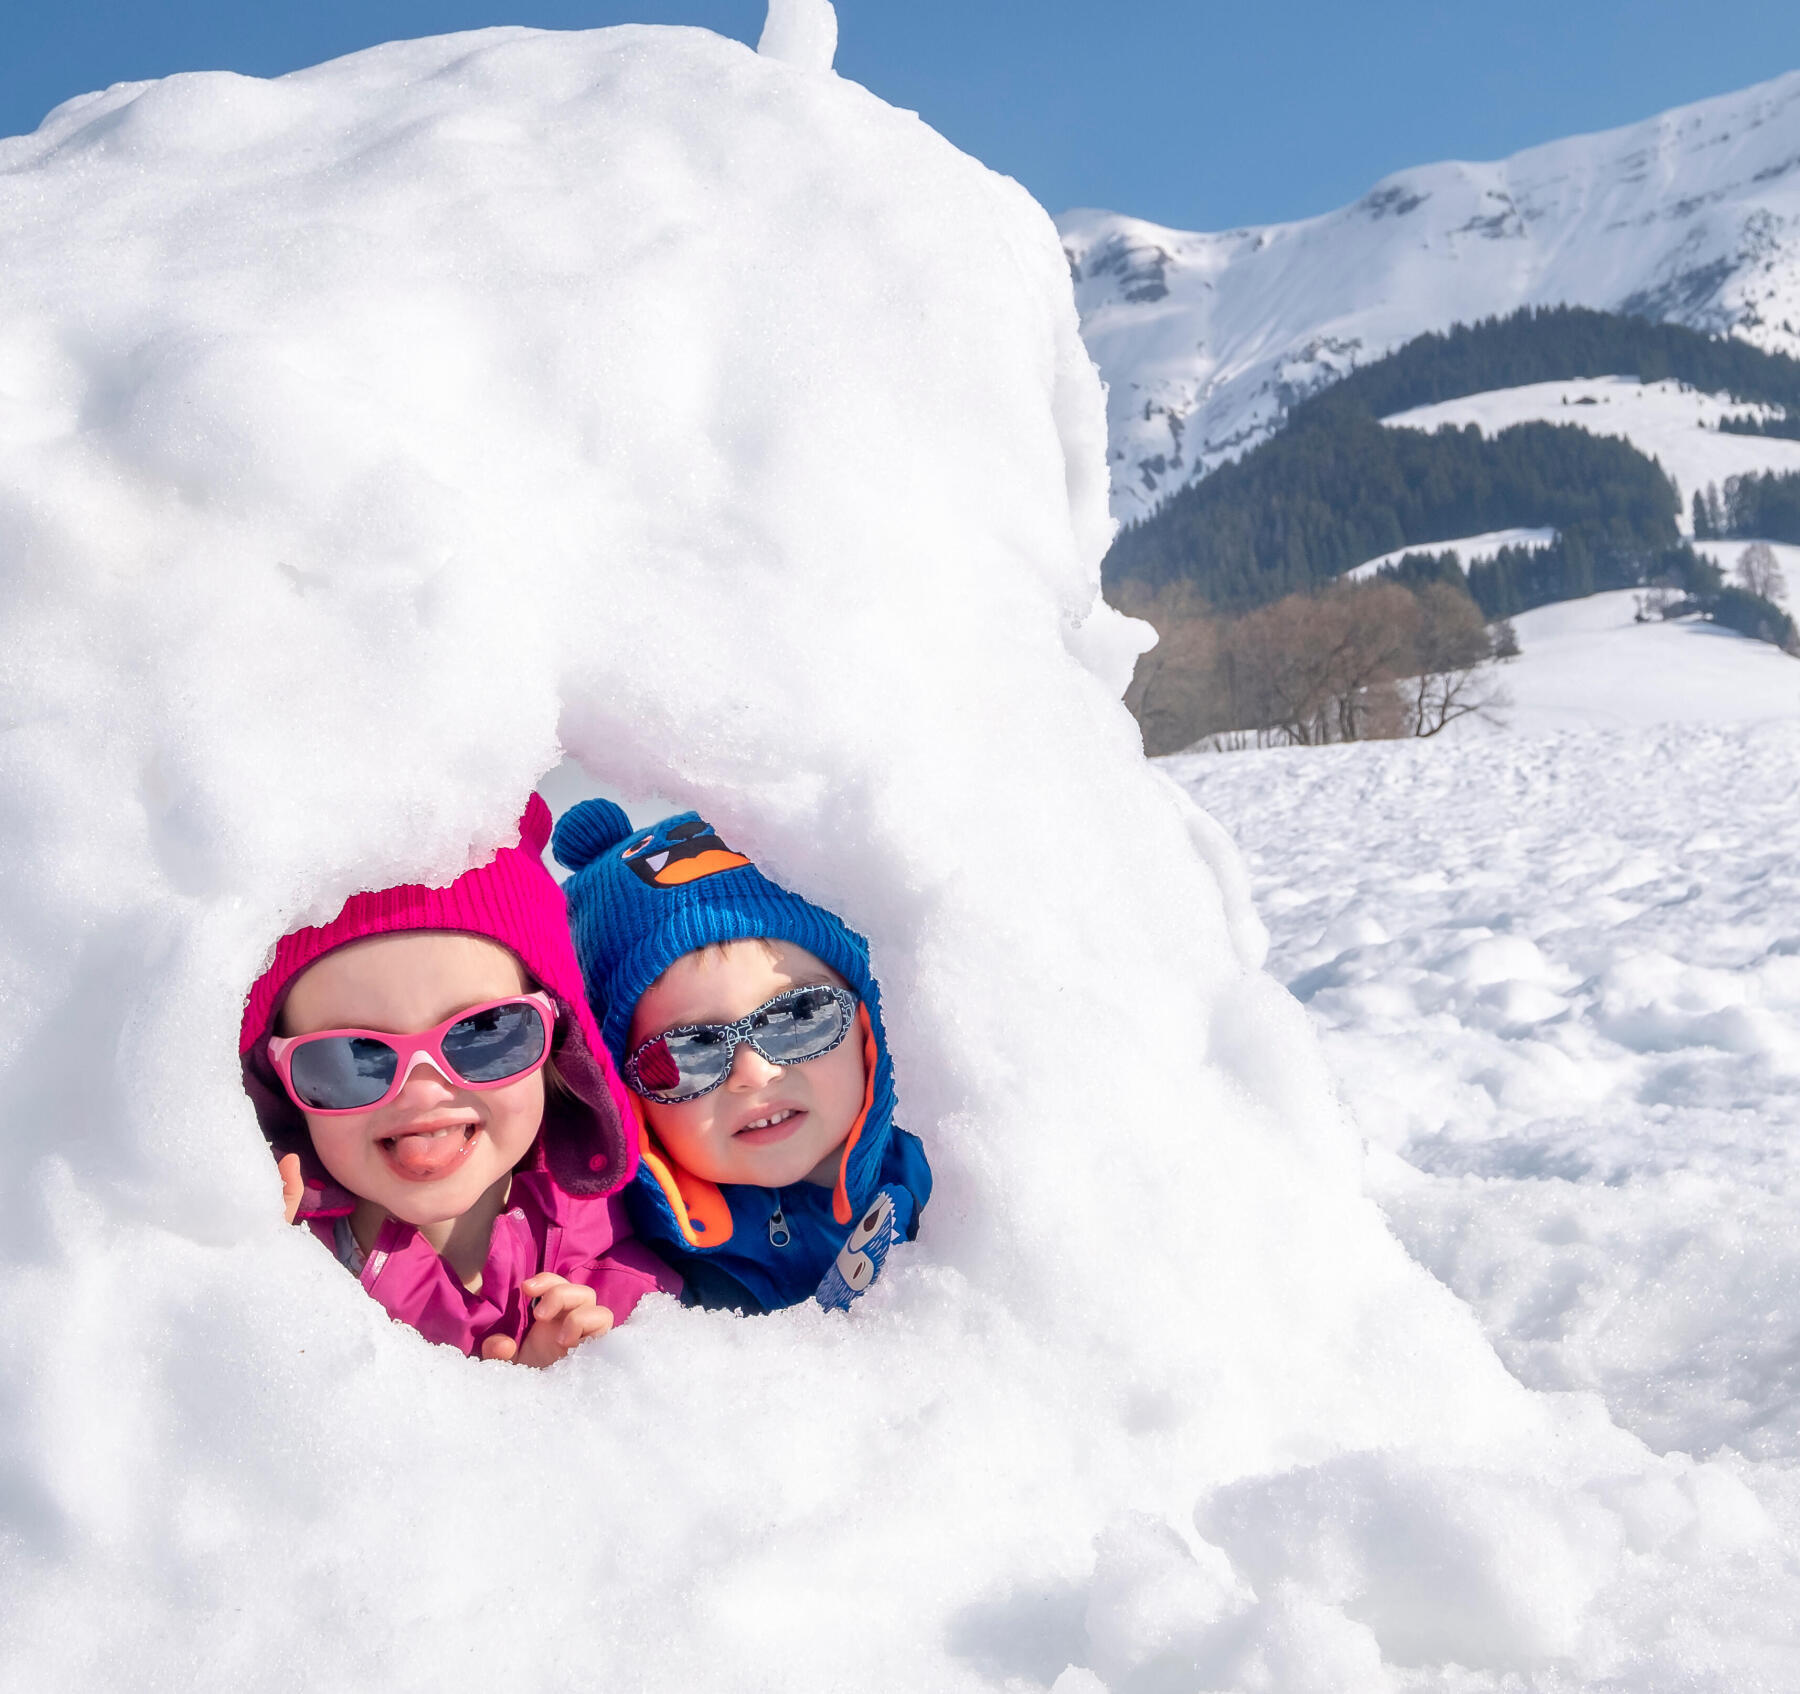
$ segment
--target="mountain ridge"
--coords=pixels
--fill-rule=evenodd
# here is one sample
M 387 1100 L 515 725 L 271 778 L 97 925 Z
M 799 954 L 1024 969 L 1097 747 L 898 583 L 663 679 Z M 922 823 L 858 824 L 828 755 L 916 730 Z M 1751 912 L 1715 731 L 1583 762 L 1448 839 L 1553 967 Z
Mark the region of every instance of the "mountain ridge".
M 1311 219 L 1214 233 L 1180 231 L 1111 212 L 1078 209 L 1058 217 L 1088 349 L 1107 382 L 1114 515 L 1127 522 L 1149 514 L 1172 492 L 1271 435 L 1293 405 L 1420 334 L 1536 305 L 1581 304 L 1733 335 L 1765 350 L 1800 356 L 1800 71 L 1674 110 L 1620 128 L 1541 144 L 1496 162 L 1447 161 L 1392 173 L 1356 202 Z

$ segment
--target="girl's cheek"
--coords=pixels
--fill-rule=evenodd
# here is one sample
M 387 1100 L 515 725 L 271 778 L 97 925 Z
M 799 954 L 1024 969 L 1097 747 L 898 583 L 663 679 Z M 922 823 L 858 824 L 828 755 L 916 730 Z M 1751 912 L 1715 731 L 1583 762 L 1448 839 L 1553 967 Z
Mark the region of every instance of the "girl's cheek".
M 309 1118 L 307 1122 L 315 1152 L 328 1173 L 338 1182 L 347 1184 L 356 1172 L 355 1151 L 360 1138 L 345 1130 L 344 1123 L 349 1120 L 326 1120 Z

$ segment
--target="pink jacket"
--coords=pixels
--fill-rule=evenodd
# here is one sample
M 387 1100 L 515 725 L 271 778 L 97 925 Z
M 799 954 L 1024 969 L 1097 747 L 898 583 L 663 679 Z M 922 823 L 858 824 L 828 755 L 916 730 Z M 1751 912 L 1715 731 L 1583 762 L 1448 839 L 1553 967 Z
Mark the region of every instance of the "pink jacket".
M 615 1324 L 625 1321 L 641 1296 L 656 1289 L 678 1293 L 682 1281 L 632 1234 L 619 1195 L 574 1196 L 564 1191 L 541 1170 L 514 1175 L 507 1209 L 496 1219 L 478 1293 L 470 1293 L 413 1225 L 390 1219 L 382 1228 L 359 1274 L 363 1288 L 397 1320 L 417 1329 L 427 1339 L 476 1355 L 489 1336 L 502 1335 L 522 1343 L 532 1317 L 520 1284 L 543 1270 L 594 1289 L 599 1304 L 611 1310 Z M 336 1250 L 339 1221 L 349 1215 L 343 1206 L 318 1205 L 299 1217 L 327 1247 Z

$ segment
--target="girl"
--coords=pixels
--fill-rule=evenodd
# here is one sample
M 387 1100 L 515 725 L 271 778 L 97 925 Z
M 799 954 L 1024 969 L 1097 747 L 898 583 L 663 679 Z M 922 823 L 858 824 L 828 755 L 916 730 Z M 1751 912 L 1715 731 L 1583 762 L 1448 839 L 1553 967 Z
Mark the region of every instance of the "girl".
M 409 885 L 353 896 L 332 923 L 283 936 L 271 966 L 250 990 L 239 1037 L 244 1081 L 281 1168 L 288 1215 L 310 1228 L 396 1320 L 474 1356 L 545 1366 L 626 1316 L 648 1290 L 679 1291 L 680 1279 L 634 1238 L 618 1195 L 638 1165 L 636 1126 L 628 1098 L 592 1023 L 568 933 L 563 896 L 542 862 L 551 814 L 534 794 L 520 823 L 521 842 L 441 890 Z

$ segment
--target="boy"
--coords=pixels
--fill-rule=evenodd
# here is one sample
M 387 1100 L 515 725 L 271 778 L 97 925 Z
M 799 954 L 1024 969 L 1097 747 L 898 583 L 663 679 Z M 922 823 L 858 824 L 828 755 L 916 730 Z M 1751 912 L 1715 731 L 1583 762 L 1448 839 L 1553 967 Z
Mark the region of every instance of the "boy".
M 575 945 L 603 1039 L 636 1097 L 644 1124 L 642 1165 L 626 1196 L 637 1229 L 684 1277 L 690 1302 L 765 1313 L 814 1297 L 829 1308 L 844 1308 L 877 1277 L 893 1241 L 913 1238 L 932 1185 L 920 1141 L 894 1124 L 892 1075 L 866 943 L 836 917 L 771 882 L 691 812 L 636 831 L 617 804 L 595 799 L 572 808 L 557 825 L 552 851 L 573 874 L 564 887 Z

